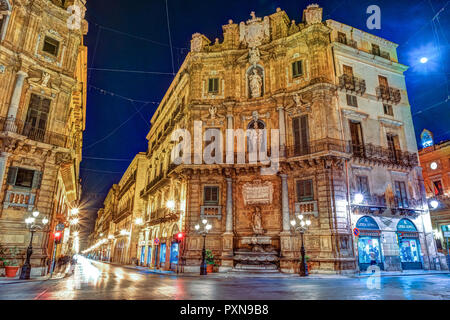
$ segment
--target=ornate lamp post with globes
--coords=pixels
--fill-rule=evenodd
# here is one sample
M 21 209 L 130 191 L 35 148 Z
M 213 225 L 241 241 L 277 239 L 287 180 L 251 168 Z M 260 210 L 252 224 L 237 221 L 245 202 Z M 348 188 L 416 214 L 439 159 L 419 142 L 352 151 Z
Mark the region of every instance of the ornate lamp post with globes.
M 32 215 L 26 218 L 25 221 L 27 227 L 31 233 L 31 237 L 29 245 L 27 249 L 27 253 L 26 260 L 21 270 L 20 277 L 21 280 L 26 280 L 30 279 L 31 268 L 31 264 L 30 259 L 33 252 L 32 246 L 34 234 L 37 230 L 41 230 L 47 225 L 49 221 L 45 215 L 39 223 L 37 220 L 38 216 L 41 214 L 36 210 L 32 212 Z
M 195 225 L 195 229 L 197 233 L 203 236 L 203 244 L 202 255 L 202 259 L 200 267 L 200 275 L 207 275 L 207 268 L 205 259 L 206 255 L 206 251 L 205 247 L 206 241 L 206 236 L 209 231 L 212 227 L 205 218 L 204 220 L 203 218 L 201 226 L 200 224 Z
M 298 224 L 295 218 L 291 222 L 292 228 L 293 226 L 294 231 L 300 233 L 301 237 L 301 252 L 300 250 L 301 255 L 300 272 L 300 276 L 305 277 L 303 276 L 308 276 L 308 268 L 306 262 L 306 258 L 304 244 L 304 234 L 308 227 L 310 226 L 311 222 L 309 219 L 305 219 L 303 215 L 299 214 L 296 218 L 299 220 Z

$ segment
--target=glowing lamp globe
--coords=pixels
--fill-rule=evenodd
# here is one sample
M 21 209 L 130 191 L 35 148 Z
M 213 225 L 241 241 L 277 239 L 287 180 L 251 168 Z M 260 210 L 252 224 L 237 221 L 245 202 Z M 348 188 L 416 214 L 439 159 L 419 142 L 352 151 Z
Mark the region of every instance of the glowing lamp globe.
M 428 58 L 426 57 L 422 57 L 420 60 L 421 63 L 424 64 L 428 62 Z
M 439 202 L 437 200 L 433 200 L 430 202 L 430 206 L 434 209 L 435 209 L 439 206 Z

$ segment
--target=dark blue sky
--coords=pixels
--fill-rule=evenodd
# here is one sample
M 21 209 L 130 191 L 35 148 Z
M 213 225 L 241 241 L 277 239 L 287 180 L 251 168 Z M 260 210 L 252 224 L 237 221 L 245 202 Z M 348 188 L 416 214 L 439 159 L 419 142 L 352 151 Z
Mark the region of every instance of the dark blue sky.
M 170 49 L 165 0 L 88 0 L 86 18 L 89 23 L 89 31 L 85 43 L 89 49 L 88 68 L 88 83 L 87 122 L 84 137 L 83 159 L 81 172 L 84 207 L 92 210 L 90 216 L 93 222 L 95 210 L 102 206 L 103 199 L 113 183 L 117 183 L 130 161 L 136 153 L 147 150 L 146 136 L 149 130 L 149 120 L 173 79 L 172 72 L 176 72 L 182 63 L 189 47 L 192 34 L 196 32 L 204 33 L 212 42 L 217 37 L 222 39 L 222 26 L 232 19 L 237 23 L 249 19 L 249 13 L 254 10 L 257 16 L 273 14 L 278 6 L 286 11 L 291 20 L 301 21 L 302 11 L 308 4 L 317 2 L 324 10 L 324 19 L 330 18 L 382 37 L 399 44 L 398 53 L 400 62 L 411 67 L 405 74 L 417 139 L 424 127 L 430 129 L 438 141 L 450 138 L 450 113 L 448 96 L 449 66 L 449 21 L 450 3 L 444 0 L 388 1 L 329 0 L 323 1 L 253 0 L 246 1 L 238 0 L 167 0 L 173 56 Z M 368 30 L 366 26 L 366 8 L 374 3 L 381 8 L 381 30 Z M 135 70 L 155 73 L 114 72 L 94 69 Z M 420 64 L 419 60 L 423 55 L 429 58 L 428 64 Z M 442 7 L 438 19 L 431 20 Z M 131 102 L 123 97 L 138 100 Z

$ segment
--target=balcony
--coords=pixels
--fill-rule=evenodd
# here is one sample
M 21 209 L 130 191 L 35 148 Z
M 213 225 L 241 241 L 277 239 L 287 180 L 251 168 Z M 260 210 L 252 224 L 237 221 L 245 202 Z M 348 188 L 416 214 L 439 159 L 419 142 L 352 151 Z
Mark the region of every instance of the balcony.
M 401 95 L 400 90 L 395 88 L 383 86 L 377 86 L 376 91 L 377 99 L 387 103 L 398 104 L 401 100 Z
M 201 207 L 201 218 L 218 218 L 220 221 L 222 217 L 222 206 L 210 205 L 204 205 L 202 206 Z
M 363 201 L 360 203 L 354 203 L 354 194 L 352 194 L 351 199 L 353 200 L 351 204 L 352 210 L 360 214 L 367 214 L 390 215 L 398 215 L 403 216 L 405 215 L 414 217 L 418 215 L 420 211 L 423 211 L 423 204 L 421 200 L 412 199 L 399 197 L 395 196 L 390 199 L 388 204 L 385 195 L 365 195 Z
M 20 120 L 12 118 L 8 118 L 0 117 L 0 128 L 4 131 L 16 133 L 25 136 L 30 139 L 33 140 L 60 147 L 66 147 L 68 141 L 67 136 L 49 131 L 44 129 L 35 128 L 28 122 L 24 122 Z
M 298 214 L 307 215 L 313 215 L 317 218 L 319 213 L 318 210 L 317 201 L 303 201 L 301 202 L 297 202 L 294 204 L 295 210 L 295 215 L 300 215 Z
M 338 42 L 351 47 L 357 49 L 358 49 L 357 44 L 358 43 L 354 40 L 350 40 L 352 39 L 347 40 L 346 38 L 338 37 L 337 39 L 337 43 Z
M 295 157 L 308 155 L 318 153 L 329 152 L 333 152 L 350 153 L 351 151 L 349 142 L 341 140 L 335 139 L 327 138 L 325 139 L 311 141 L 308 145 L 298 146 L 286 146 L 286 153 L 287 157 Z
M 354 158 L 364 161 L 384 164 L 385 165 L 398 165 L 406 167 L 414 167 L 418 165 L 417 154 L 405 151 L 397 150 L 392 149 L 374 145 L 369 143 L 370 144 L 351 144 L 352 153 Z
M 357 78 L 357 77 L 344 74 L 339 77 L 339 87 L 341 90 L 345 90 L 347 92 L 353 92 L 362 95 L 365 93 L 366 89 L 366 84 L 364 79 Z
M 3 206 L 5 209 L 11 207 L 20 207 L 27 208 L 28 211 L 31 211 L 33 209 L 35 200 L 36 194 L 30 191 L 25 191 L 7 190 L 6 192 L 5 199 L 3 203 Z

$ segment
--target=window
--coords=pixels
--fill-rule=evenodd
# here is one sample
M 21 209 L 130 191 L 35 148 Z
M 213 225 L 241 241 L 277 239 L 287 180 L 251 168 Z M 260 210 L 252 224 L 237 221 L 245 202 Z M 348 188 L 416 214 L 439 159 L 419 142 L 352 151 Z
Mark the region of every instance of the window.
M 372 54 L 379 56 L 380 56 L 380 47 L 378 45 L 374 44 L 372 44 Z
M 57 56 L 58 54 L 59 46 L 59 42 L 56 40 L 47 36 L 45 36 L 44 41 L 44 43 L 42 51 L 46 52 L 52 55 Z
M 398 154 L 400 150 L 400 148 L 398 136 L 390 133 L 388 133 L 387 136 L 387 140 L 389 152 L 389 157 L 390 155 L 391 160 L 396 161 L 398 160 Z
M 7 183 L 10 185 L 27 188 L 38 189 L 40 186 L 42 173 L 38 171 L 26 169 L 18 167 L 10 167 L 8 173 L 7 179 Z
M 292 70 L 293 78 L 299 77 L 303 75 L 302 62 L 303 61 L 299 60 L 292 63 Z
M 392 105 L 384 104 L 383 105 L 384 114 L 388 115 L 393 116 L 393 110 Z
M 388 81 L 386 77 L 382 76 L 379 75 L 378 77 L 379 81 L 379 85 L 382 87 L 387 88 L 388 86 Z
M 210 78 L 208 82 L 208 92 L 211 93 L 218 93 L 219 91 L 219 79 L 217 78 Z
M 357 97 L 352 95 L 347 94 L 346 96 L 347 100 L 347 105 L 349 106 L 358 107 L 357 101 Z
M 435 180 L 437 181 L 433 181 L 435 195 L 437 196 L 439 195 L 443 195 L 443 191 L 442 182 L 439 180 Z
M 397 201 L 398 207 L 403 208 L 407 208 L 408 206 L 407 194 L 406 191 L 405 182 L 401 181 L 395 181 L 396 203 Z
M 347 44 L 346 38 L 346 34 L 341 32 L 338 32 L 338 34 L 337 41 L 344 44 Z
M 308 124 L 308 120 L 306 115 L 292 119 L 293 132 L 294 136 L 294 152 L 295 156 L 304 155 L 309 154 L 309 143 Z
M 204 189 L 204 204 L 207 205 L 218 205 L 219 203 L 219 187 L 217 186 L 205 186 Z
M 308 180 L 299 180 L 296 182 L 297 192 L 297 201 L 299 202 L 310 201 L 314 199 L 313 184 L 312 180 L 310 179 Z
M 351 139 L 353 154 L 358 157 L 363 157 L 364 155 L 364 147 L 362 130 L 361 123 L 359 122 L 350 120 L 350 129 Z
M 353 76 L 353 68 L 351 66 L 343 65 L 343 71 L 344 75 L 351 76 Z
M 357 176 L 356 179 L 356 185 L 357 191 L 366 197 L 370 195 L 370 193 L 368 181 L 368 177 L 366 176 Z
M 31 94 L 25 125 L 22 134 L 25 135 L 34 140 L 43 141 L 45 134 L 47 120 L 50 107 L 51 100 L 46 98 L 41 97 L 35 94 Z

